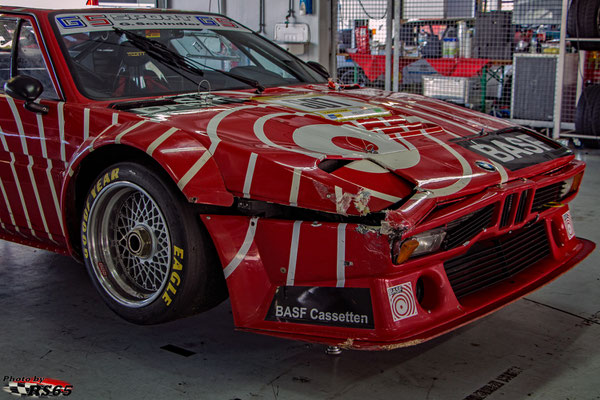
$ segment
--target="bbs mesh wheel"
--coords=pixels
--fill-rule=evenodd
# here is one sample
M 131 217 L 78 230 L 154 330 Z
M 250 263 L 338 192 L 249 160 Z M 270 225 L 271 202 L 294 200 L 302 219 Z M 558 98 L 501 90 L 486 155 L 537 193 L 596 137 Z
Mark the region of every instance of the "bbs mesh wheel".
M 149 324 L 167 321 L 198 312 L 217 304 L 227 296 L 223 275 L 210 240 L 192 206 L 186 202 L 169 181 L 150 167 L 132 163 L 119 163 L 103 171 L 94 182 L 87 196 L 81 220 L 82 249 L 87 270 L 96 288 L 110 308 L 122 317 L 134 323 Z

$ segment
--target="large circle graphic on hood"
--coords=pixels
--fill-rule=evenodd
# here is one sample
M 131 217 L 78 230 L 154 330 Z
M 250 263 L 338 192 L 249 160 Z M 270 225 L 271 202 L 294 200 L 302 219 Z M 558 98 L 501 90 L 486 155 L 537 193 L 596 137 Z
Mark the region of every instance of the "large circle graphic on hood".
M 295 130 L 293 134 L 293 141 L 299 146 L 312 152 L 314 152 L 351 158 L 373 158 L 373 155 L 380 154 L 388 154 L 409 151 L 407 147 L 385 134 L 372 132 L 353 126 L 340 126 L 324 124 L 315 124 L 301 127 Z

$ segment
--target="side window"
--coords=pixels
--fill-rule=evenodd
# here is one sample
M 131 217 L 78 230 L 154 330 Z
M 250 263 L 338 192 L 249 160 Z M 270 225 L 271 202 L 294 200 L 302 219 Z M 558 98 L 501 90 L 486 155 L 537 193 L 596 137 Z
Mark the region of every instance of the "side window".
M 12 50 L 13 38 L 17 23 L 17 19 L 5 18 L 0 18 L 0 92 L 4 92 L 4 83 L 10 79 L 11 52 Z
M 42 84 L 44 88 L 41 98 L 57 99 L 58 97 L 46 65 L 32 26 L 28 21 L 24 21 L 21 26 L 17 48 L 17 74 L 22 75 L 27 75 L 38 79 Z

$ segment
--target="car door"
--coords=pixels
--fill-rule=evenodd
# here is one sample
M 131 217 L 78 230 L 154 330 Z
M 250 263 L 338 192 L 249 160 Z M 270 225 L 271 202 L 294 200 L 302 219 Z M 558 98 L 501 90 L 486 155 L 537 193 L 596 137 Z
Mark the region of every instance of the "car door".
M 57 82 L 48 69 L 49 59 L 45 52 L 34 19 L 27 16 L 7 17 L 5 13 L 0 20 L 0 58 L 0 181 L 0 228 L 9 233 L 19 235 L 33 241 L 63 246 L 65 236 L 58 198 L 60 191 L 60 177 L 65 168 L 64 113 L 64 105 L 57 91 Z M 7 95 L 4 90 L 5 81 L 17 75 L 29 75 L 40 81 L 44 89 L 39 101 L 48 107 L 49 112 L 45 114 L 26 110 L 23 101 Z

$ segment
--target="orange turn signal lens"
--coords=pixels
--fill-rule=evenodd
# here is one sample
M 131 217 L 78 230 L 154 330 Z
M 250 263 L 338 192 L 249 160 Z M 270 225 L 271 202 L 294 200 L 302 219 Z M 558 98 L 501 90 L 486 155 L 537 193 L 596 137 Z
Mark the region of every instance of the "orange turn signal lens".
M 414 239 L 405 241 L 402 244 L 395 261 L 397 265 L 407 261 L 419 245 L 419 241 Z
M 574 177 L 570 192 L 572 193 L 578 191 L 582 181 L 583 175 L 583 171 L 582 171 Z

